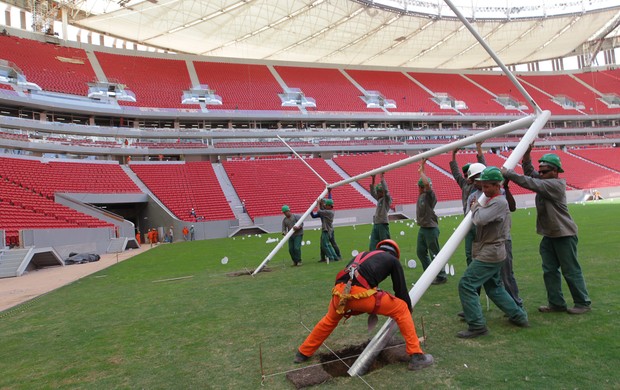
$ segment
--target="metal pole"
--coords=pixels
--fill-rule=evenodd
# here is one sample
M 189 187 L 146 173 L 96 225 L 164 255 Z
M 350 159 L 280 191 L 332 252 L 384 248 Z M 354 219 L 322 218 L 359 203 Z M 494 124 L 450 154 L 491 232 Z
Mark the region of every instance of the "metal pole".
M 415 306 L 435 278 L 448 261 L 470 229 L 471 227 L 471 213 L 468 213 L 455 231 L 441 249 L 428 268 L 425 270 L 409 293 L 413 308 Z M 387 344 L 396 330 L 396 324 L 390 317 L 378 332 L 348 371 L 349 376 L 364 375 L 367 370 L 376 357 Z M 550 111 L 544 111 L 537 118 L 523 137 L 504 165 L 507 169 L 513 169 L 521 158 L 538 133 L 549 119 L 550 115 Z M 483 194 L 479 201 L 482 202 L 487 198 Z
M 512 73 L 484 40 L 484 38 L 474 28 L 460 11 L 454 5 L 451 0 L 444 0 L 448 6 L 456 15 L 478 41 L 505 74 L 534 110 L 537 114 L 541 112 L 541 109 L 532 97 L 524 88 Z
M 388 171 L 420 160 L 451 151 L 456 148 L 463 147 L 477 142 L 481 142 L 491 137 L 504 134 L 530 125 L 535 121 L 536 117 L 532 116 L 527 116 L 506 124 L 501 125 L 493 129 L 487 130 L 482 132 L 434 149 L 384 166 L 329 185 L 318 198 L 324 197 L 330 188 L 335 188 L 379 173 Z M 292 234 L 290 230 L 256 269 L 252 274 L 254 276 L 264 267 L 289 239 Z M 299 220 L 298 225 L 304 221 L 317 204 L 315 200 L 310 207 Z
M 277 138 L 288 148 L 294 153 L 296 157 L 297 157 L 325 184 L 328 185 L 327 181 L 324 180 L 319 173 L 314 170 L 294 149 L 278 135 L 277 134 Z
M 349 178 L 329 185 L 328 188 L 334 188 L 354 182 L 367 177 L 391 170 L 419 161 L 425 158 L 429 158 L 438 155 L 478 142 L 482 142 L 489 138 L 496 136 L 505 134 L 531 125 L 534 121 L 536 117 L 532 116 L 527 116 L 516 120 L 465 138 L 407 158 L 395 162 Z
M 262 269 L 273 257 L 289 239 L 295 231 L 292 228 L 280 241 L 276 246 L 256 269 L 252 274 L 253 277 L 262 270 Z M 312 210 L 316 207 L 318 203 L 318 199 L 317 198 L 311 205 L 305 213 L 303 214 L 295 225 L 296 227 L 301 225 L 308 216 Z M 320 199 L 327 195 L 328 191 L 326 187 L 318 198 Z

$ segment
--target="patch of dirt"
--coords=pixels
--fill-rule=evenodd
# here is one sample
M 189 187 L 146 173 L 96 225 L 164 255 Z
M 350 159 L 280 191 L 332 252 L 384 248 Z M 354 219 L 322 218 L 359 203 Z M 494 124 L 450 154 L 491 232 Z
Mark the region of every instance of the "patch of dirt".
M 254 269 L 247 269 L 240 271 L 236 271 L 225 274 L 230 277 L 245 276 L 250 276 L 254 273 Z M 271 268 L 265 267 L 259 272 L 272 272 Z
M 366 347 L 367 343 L 362 343 L 364 344 L 348 346 L 338 351 L 335 351 L 335 355 L 330 353 L 316 355 L 320 364 L 314 364 L 308 367 L 290 372 L 286 375 L 287 379 L 292 382 L 296 389 L 300 389 L 321 384 L 326 382 L 335 377 L 344 376 L 349 376 L 348 372 L 349 368 L 356 360 Z M 408 363 L 410 357 L 406 352 L 406 348 L 403 340 L 394 338 L 380 353 L 367 371 L 370 372 L 381 368 L 387 365 L 392 364 Z M 335 356 L 336 354 L 340 359 Z

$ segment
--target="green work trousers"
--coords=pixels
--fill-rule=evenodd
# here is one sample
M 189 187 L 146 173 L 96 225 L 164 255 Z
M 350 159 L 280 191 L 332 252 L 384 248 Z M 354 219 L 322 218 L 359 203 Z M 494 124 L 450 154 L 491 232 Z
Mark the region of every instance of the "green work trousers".
M 468 266 L 472 261 L 472 252 L 473 242 L 475 238 L 476 232 L 476 227 L 477 226 L 473 225 L 472 226 L 466 235 L 464 241 L 465 241 L 465 245 L 466 263 Z
M 335 261 L 339 260 L 334 248 L 331 243 L 330 236 L 329 232 L 325 231 L 322 231 L 321 236 L 321 256 L 324 256 L 331 261 Z
M 373 224 L 370 240 L 369 249 L 371 251 L 376 250 L 376 245 L 381 241 L 386 239 L 390 239 L 389 224 Z
M 291 236 L 288 241 L 289 253 L 294 264 L 298 264 L 298 263 L 302 262 L 301 253 L 301 244 L 303 240 L 303 235 L 296 236 Z
M 482 329 L 486 327 L 486 321 L 483 315 L 478 289 L 483 285 L 487 295 L 501 311 L 508 315 L 511 320 L 517 323 L 525 323 L 528 319 L 526 312 L 520 307 L 515 302 L 506 291 L 500 277 L 500 272 L 503 262 L 484 262 L 474 259 L 472 263 L 468 266 L 463 276 L 459 282 L 458 290 L 466 321 L 470 330 Z
M 439 228 L 435 227 L 429 228 L 421 227 L 418 233 L 416 254 L 422 265 L 425 271 L 439 252 L 440 248 L 438 239 L 440 232 Z M 443 267 L 437 276 L 437 279 L 446 279 L 447 277 Z
M 547 292 L 548 303 L 552 307 L 561 309 L 568 307 L 562 292 L 562 275 L 564 278 L 569 288 L 575 307 L 588 307 L 591 303 L 587 290 L 581 267 L 577 259 L 577 252 L 578 236 L 555 237 L 542 237 L 539 249 L 542 259 L 543 278 Z

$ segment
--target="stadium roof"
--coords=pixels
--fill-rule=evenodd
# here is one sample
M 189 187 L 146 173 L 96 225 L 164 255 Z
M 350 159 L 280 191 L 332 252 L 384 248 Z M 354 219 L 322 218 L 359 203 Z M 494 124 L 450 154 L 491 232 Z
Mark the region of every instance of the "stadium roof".
M 468 69 L 490 67 L 496 65 L 470 33 L 441 0 L 153 0 L 64 0 L 80 7 L 86 16 L 72 21 L 75 25 L 132 41 L 173 51 L 210 56 L 265 60 L 299 61 L 308 63 L 451 69 Z M 580 51 L 585 44 L 619 34 L 620 4 L 617 0 L 511 0 L 496 1 L 454 0 L 454 2 L 506 64 L 517 64 L 569 56 Z

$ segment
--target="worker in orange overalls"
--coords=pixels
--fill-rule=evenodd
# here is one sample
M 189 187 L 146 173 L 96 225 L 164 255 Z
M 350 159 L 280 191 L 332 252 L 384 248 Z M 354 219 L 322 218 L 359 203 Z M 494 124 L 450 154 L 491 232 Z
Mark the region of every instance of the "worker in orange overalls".
M 156 228 L 153 228 L 153 243 L 158 244 L 159 241 L 158 232 Z
M 137 241 L 138 245 L 141 245 L 141 235 L 139 230 L 137 230 L 135 238 L 136 238 L 136 243 Z
M 405 340 L 407 353 L 411 356 L 408 366 L 409 370 L 418 370 L 432 365 L 434 361 L 432 355 L 424 353 L 420 347 L 413 320 L 411 314 L 412 306 L 408 291 L 403 269 L 399 261 L 400 251 L 398 244 L 394 240 L 387 239 L 379 242 L 376 246 L 377 250 L 370 252 L 362 252 L 348 263 L 347 267 L 337 275 L 335 286 L 332 291 L 332 299 L 329 305 L 327 314 L 319 321 L 310 334 L 297 350 L 294 361 L 296 363 L 304 362 L 310 358 L 334 330 L 342 318 L 365 313 L 370 314 L 369 323 L 374 322 L 377 314 L 391 317 L 397 324 Z M 390 276 L 392 281 L 395 295 L 378 289 L 378 284 Z

